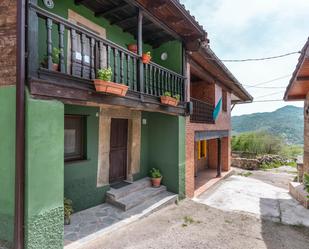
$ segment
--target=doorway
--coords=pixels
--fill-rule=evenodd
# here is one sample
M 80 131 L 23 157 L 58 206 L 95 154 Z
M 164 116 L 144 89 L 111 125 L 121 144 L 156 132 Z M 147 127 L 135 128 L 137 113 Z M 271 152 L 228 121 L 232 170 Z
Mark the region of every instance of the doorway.
M 127 157 L 128 151 L 127 147 L 128 141 L 128 119 L 116 119 L 112 118 L 111 121 L 110 147 L 110 165 L 109 180 L 110 184 L 117 183 L 126 180 L 127 168 Z

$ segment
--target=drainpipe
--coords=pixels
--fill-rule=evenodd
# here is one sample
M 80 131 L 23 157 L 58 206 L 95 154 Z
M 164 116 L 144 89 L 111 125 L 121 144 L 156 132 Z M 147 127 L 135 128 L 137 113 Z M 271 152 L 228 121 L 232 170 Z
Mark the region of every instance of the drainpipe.
M 14 249 L 24 249 L 24 201 L 25 169 L 25 0 L 17 0 L 17 15 L 16 40 L 17 44 L 16 67 L 16 129 L 15 152 L 15 205 L 14 228 Z

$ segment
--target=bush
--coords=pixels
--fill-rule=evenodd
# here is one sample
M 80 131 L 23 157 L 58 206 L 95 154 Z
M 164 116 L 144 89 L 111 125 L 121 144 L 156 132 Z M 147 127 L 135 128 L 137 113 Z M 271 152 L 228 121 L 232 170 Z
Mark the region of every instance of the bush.
M 239 151 L 243 152 L 254 153 L 258 155 L 265 154 L 278 154 L 282 149 L 284 145 L 283 139 L 279 137 L 271 135 L 266 132 L 249 132 L 247 133 L 243 133 L 237 136 L 233 136 L 232 139 L 232 150 L 235 151 Z

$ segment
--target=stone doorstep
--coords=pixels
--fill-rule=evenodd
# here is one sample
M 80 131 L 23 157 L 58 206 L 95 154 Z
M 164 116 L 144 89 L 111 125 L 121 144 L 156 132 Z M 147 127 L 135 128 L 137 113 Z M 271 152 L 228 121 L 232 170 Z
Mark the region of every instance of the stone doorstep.
M 165 193 L 162 194 L 166 196 L 154 204 L 148 207 L 142 211 L 137 214 L 133 214 L 133 215 L 110 226 L 102 229 L 98 231 L 79 240 L 64 246 L 64 249 L 78 249 L 82 247 L 85 247 L 87 244 L 92 242 L 99 238 L 128 225 L 141 219 L 148 216 L 153 213 L 167 206 L 171 205 L 175 203 L 178 197 L 178 195 L 177 194 L 165 195 Z
M 293 198 L 300 202 L 305 208 L 309 209 L 309 200 L 307 197 L 309 194 L 304 190 L 304 186 L 302 183 L 296 182 L 290 182 L 289 185 L 289 192 Z

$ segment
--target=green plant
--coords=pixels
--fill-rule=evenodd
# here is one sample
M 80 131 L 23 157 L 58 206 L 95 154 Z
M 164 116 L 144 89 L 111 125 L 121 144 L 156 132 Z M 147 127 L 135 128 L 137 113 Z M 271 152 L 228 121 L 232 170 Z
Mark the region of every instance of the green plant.
M 151 52 L 149 51 L 145 53 L 147 55 L 151 57 Z
M 304 188 L 307 192 L 309 195 L 309 178 L 309 174 L 305 173 L 304 176 L 303 180 Z M 309 198 L 309 196 L 308 194 L 307 198 Z
M 68 199 L 69 198 L 64 198 L 64 216 L 68 218 L 69 217 L 70 217 L 74 210 L 73 209 L 72 204 L 72 200 Z
M 111 81 L 112 75 L 112 71 L 111 67 L 107 67 L 109 68 L 99 69 L 98 68 L 97 75 L 98 79 L 104 80 L 105 81 L 109 81 L 107 82 Z
M 159 169 L 155 168 L 152 168 L 150 171 L 150 177 L 153 178 L 161 178 L 162 176 L 162 175 Z
M 178 94 L 174 95 L 173 94 L 173 98 L 175 98 L 178 102 L 180 99 L 180 95 Z
M 54 47 L 52 51 L 51 58 L 52 56 L 52 62 L 55 64 L 59 64 L 59 57 L 61 50 L 55 47 Z
M 169 97 L 171 97 L 171 93 L 167 91 L 165 91 L 164 94 L 164 96 Z

